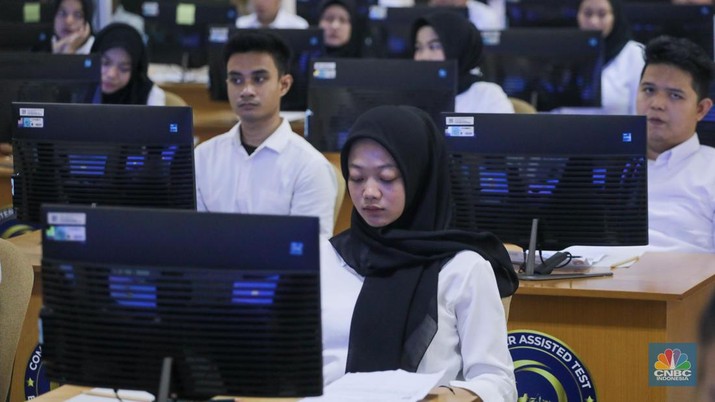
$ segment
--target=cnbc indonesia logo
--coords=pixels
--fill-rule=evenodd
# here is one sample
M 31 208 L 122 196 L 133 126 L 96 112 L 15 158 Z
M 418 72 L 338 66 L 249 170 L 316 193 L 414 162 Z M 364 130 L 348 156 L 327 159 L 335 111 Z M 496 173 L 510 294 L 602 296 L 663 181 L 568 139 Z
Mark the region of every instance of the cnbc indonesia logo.
M 679 344 L 649 344 L 649 351 L 650 361 L 653 362 L 650 380 L 650 386 L 694 386 L 696 376 L 694 375 L 696 370 L 694 358 L 691 362 L 690 356 L 695 356 L 695 344 L 691 343 L 681 343 Z

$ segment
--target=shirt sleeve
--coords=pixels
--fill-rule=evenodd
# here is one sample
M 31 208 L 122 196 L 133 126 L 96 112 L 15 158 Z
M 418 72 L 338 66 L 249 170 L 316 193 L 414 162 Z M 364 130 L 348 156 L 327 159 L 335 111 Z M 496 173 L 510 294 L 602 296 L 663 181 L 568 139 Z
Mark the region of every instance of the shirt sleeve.
M 319 217 L 320 221 L 320 235 L 332 236 L 334 224 L 334 213 L 337 194 L 337 181 L 335 171 L 331 164 L 322 155 L 318 155 L 322 160 L 318 158 L 313 162 L 306 165 L 296 183 L 294 193 L 291 202 L 290 211 L 290 215 L 311 216 Z
M 515 401 L 517 397 L 513 362 L 508 348 L 506 318 L 493 271 L 489 263 L 475 253 L 467 253 L 473 256 L 470 267 L 464 276 L 461 289 L 455 292 L 454 303 L 462 357 L 464 381 L 451 381 L 449 385 L 467 389 L 477 394 L 486 402 L 499 401 Z M 455 258 L 455 262 L 460 263 L 464 260 Z

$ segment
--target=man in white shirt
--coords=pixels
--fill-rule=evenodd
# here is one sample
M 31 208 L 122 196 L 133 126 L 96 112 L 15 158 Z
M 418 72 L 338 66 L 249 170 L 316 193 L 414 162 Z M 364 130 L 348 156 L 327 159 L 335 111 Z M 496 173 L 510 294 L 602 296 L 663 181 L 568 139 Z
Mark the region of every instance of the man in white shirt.
M 283 215 L 315 216 L 320 218 L 321 235 L 331 235 L 333 230 L 333 218 L 337 192 L 337 181 L 334 168 L 326 158 L 302 137 L 293 132 L 287 120 L 279 117 L 280 98 L 287 93 L 292 83 L 292 76 L 287 72 L 290 50 L 286 44 L 273 34 L 263 31 L 240 32 L 229 40 L 223 52 L 227 67 L 228 98 L 232 108 L 240 120 L 231 130 L 200 144 L 195 151 L 197 206 L 199 211 Z
M 238 18 L 235 25 L 239 28 L 264 28 L 287 29 L 304 29 L 309 26 L 308 22 L 300 16 L 293 14 L 281 9 L 281 0 L 251 0 L 250 3 L 253 13 Z
M 648 145 L 649 246 L 659 250 L 715 253 L 715 148 L 701 145 L 695 132 L 697 122 L 705 116 L 713 105 L 708 93 L 715 69 L 713 62 L 702 48 L 686 39 L 661 36 L 651 41 L 645 49 L 645 64 L 640 83 L 636 105 L 637 112 L 647 117 Z

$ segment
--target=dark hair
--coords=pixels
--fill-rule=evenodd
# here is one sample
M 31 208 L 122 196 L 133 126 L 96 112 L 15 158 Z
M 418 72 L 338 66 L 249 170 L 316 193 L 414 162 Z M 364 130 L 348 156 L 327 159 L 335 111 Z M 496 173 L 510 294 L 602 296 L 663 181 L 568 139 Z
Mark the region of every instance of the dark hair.
M 90 27 L 90 31 L 92 31 L 92 24 L 91 24 L 93 17 L 94 10 L 93 9 L 93 0 L 79 0 L 82 6 L 82 10 L 84 14 L 84 20 L 88 23 Z M 61 5 L 64 0 L 55 0 L 53 4 L 53 11 L 52 15 L 54 19 L 55 18 L 59 9 Z
M 666 64 L 680 69 L 690 74 L 692 78 L 692 86 L 698 96 L 698 101 L 708 97 L 709 89 L 714 76 L 713 62 L 702 47 L 685 38 L 678 38 L 663 35 L 653 39 L 647 45 L 645 49 L 645 65 L 641 77 L 641 79 L 646 68 L 651 64 Z
M 283 75 L 288 73 L 291 54 L 290 48 L 282 39 L 266 30 L 241 30 L 229 39 L 224 48 L 224 63 L 228 63 L 228 61 L 233 54 L 254 52 L 267 53 L 272 57 L 277 68 L 279 75 Z

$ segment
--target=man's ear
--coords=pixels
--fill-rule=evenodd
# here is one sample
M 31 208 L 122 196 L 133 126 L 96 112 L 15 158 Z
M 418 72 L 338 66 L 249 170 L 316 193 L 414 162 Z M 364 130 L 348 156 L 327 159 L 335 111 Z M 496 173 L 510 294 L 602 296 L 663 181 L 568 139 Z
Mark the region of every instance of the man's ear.
M 280 95 L 281 97 L 285 95 L 289 90 L 291 87 L 293 82 L 293 78 L 291 74 L 285 74 L 280 78 L 279 82 L 280 90 Z

